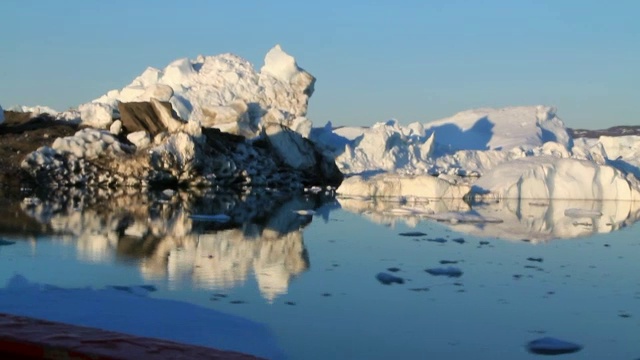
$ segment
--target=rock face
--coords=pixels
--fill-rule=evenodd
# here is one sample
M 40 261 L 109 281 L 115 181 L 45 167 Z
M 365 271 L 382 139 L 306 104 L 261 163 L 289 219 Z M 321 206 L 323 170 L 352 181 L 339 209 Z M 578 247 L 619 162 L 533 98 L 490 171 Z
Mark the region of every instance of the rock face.
M 108 128 L 111 122 L 111 116 L 119 106 L 118 102 L 170 101 L 180 119 L 196 122 L 205 127 L 213 127 L 250 138 L 259 135 L 265 124 L 272 123 L 283 124 L 307 136 L 311 126 L 310 121 L 305 118 L 307 110 L 308 101 L 314 90 L 315 78 L 298 66 L 294 58 L 284 52 L 279 45 L 269 51 L 265 58 L 265 63 L 260 72 L 255 71 L 252 65 L 246 60 L 231 54 L 225 54 L 214 56 L 200 56 L 195 59 L 180 59 L 173 62 L 163 69 L 148 68 L 123 89 L 110 91 L 103 96 L 89 103 L 80 106 L 82 122 L 97 128 Z
M 182 123 L 172 111 L 171 103 L 165 101 L 163 102 L 153 99 L 149 102 L 140 102 L 118 103 L 118 110 L 120 114 L 122 125 L 127 131 L 131 133 L 139 131 L 146 131 L 150 136 L 154 136 L 161 132 L 168 131 L 175 131 Z

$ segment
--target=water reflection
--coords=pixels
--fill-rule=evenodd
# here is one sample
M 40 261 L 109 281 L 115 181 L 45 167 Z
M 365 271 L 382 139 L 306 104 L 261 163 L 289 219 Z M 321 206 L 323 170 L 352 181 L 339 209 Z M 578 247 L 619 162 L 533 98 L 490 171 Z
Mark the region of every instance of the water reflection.
M 484 237 L 495 237 L 508 240 L 527 240 L 533 242 L 544 242 L 556 239 L 566 239 L 586 236 L 618 230 L 634 223 L 640 218 L 640 202 L 579 200 L 544 200 L 514 199 L 491 203 L 471 206 L 461 201 L 451 201 L 439 200 L 401 203 L 371 200 L 340 198 L 339 202 L 343 209 L 360 214 L 377 223 L 391 225 L 401 221 L 414 228 L 419 222 L 438 220 L 457 231 Z
M 216 193 L 197 194 L 184 192 L 165 191 L 156 193 L 126 193 L 112 194 L 108 199 L 94 200 L 80 193 L 57 196 L 53 199 L 26 198 L 20 204 L 23 221 L 37 220 L 42 234 L 57 234 L 56 238 L 75 245 L 79 259 L 95 262 L 109 262 L 115 260 L 133 261 L 146 279 L 168 279 L 170 286 L 178 287 L 186 283 L 205 289 L 229 289 L 245 282 L 253 273 L 263 297 L 271 301 L 287 291 L 291 279 L 308 269 L 310 265 L 304 242 L 302 229 L 311 222 L 313 216 L 297 214 L 296 210 L 312 210 L 318 208 L 325 200 L 315 195 L 296 197 L 274 193 L 252 193 L 248 194 Z M 194 214 L 226 214 L 230 218 L 228 222 L 200 221 L 190 218 Z

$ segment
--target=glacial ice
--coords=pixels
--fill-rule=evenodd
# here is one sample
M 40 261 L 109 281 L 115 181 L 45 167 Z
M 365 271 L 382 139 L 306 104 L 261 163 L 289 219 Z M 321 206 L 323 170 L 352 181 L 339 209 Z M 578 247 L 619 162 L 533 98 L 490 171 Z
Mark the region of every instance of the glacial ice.
M 0 108 L 0 123 L 1 125 L 4 121 L 5 120 L 4 115 L 4 111 L 1 105 Z
M 162 69 L 148 68 L 124 88 L 113 90 L 77 109 L 55 114 L 58 119 L 74 120 L 81 117 L 86 125 L 119 132 L 112 119 L 118 115 L 118 102 L 141 101 L 169 101 L 181 118 L 195 124 L 249 137 L 264 136 L 281 161 L 296 169 L 308 169 L 315 156 L 306 142 L 290 134 L 289 130 L 315 142 L 327 158 L 334 159 L 338 169 L 348 176 L 336 192 L 342 196 L 352 197 L 421 198 L 474 198 L 484 200 L 511 198 L 640 200 L 640 140 L 638 136 L 603 136 L 598 139 L 573 138 L 553 107 L 539 105 L 466 110 L 440 120 L 403 126 L 396 120 L 377 123 L 370 127 L 335 127 L 330 123 L 315 129 L 306 117 L 308 101 L 314 90 L 315 78 L 298 66 L 296 60 L 277 45 L 266 54 L 264 66 L 258 71 L 247 61 L 233 54 L 177 59 Z M 158 139 L 147 139 L 139 133 L 129 136 L 138 147 L 153 146 L 152 151 L 162 161 L 166 149 L 177 159 L 190 159 L 192 143 L 175 135 Z M 104 145 L 89 146 L 81 140 L 66 140 L 65 151 L 80 157 L 92 158 Z M 180 131 L 183 125 L 166 113 L 161 120 L 172 133 Z M 35 114 L 56 111 L 42 106 L 18 108 Z M 254 183 L 262 183 L 260 174 L 253 174 Z M 86 148 L 89 156 L 79 154 Z
M 293 128 L 310 129 L 310 121 L 305 118 L 307 110 L 308 99 L 313 94 L 315 78 L 298 66 L 294 58 L 283 51 L 277 44 L 266 54 L 265 63 L 260 72 L 255 71 L 252 65 L 246 60 L 232 54 L 225 54 L 214 56 L 198 56 L 195 60 L 186 58 L 175 60 L 163 69 L 148 68 L 128 85 L 119 90 L 112 90 L 89 103 L 81 105 L 80 110 L 83 123 L 103 128 L 111 123 L 110 115 L 117 109 L 117 102 L 148 101 L 152 99 L 171 102 L 174 109 L 183 120 L 193 121 L 208 127 L 216 127 L 222 130 L 251 137 L 258 135 L 264 124 L 273 122 Z

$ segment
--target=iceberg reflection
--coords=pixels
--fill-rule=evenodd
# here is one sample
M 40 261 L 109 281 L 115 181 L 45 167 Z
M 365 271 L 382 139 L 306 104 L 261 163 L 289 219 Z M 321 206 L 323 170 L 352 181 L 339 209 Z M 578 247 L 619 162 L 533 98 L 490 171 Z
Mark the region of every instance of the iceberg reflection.
M 401 221 L 415 228 L 420 222 L 429 220 L 442 222 L 456 231 L 483 237 L 495 237 L 508 240 L 525 240 L 533 242 L 545 242 L 556 239 L 569 239 L 614 231 L 631 225 L 640 219 L 640 202 L 622 201 L 576 200 L 554 200 L 508 199 L 497 202 L 469 205 L 463 201 L 438 199 L 429 201 L 402 203 L 390 201 L 339 198 L 339 202 L 343 209 L 360 214 L 377 223 L 391 225 Z
M 56 238 L 76 246 L 78 258 L 93 262 L 107 262 L 117 260 L 133 261 L 139 266 L 143 278 L 151 280 L 168 280 L 170 286 L 176 288 L 188 283 L 195 287 L 216 290 L 230 289 L 247 281 L 253 273 L 262 296 L 270 301 L 287 292 L 290 280 L 309 268 L 309 258 L 304 245 L 303 228 L 311 222 L 312 216 L 306 214 L 319 207 L 325 201 L 316 195 L 299 197 L 265 193 L 259 194 L 198 194 L 167 191 L 161 193 L 129 194 L 114 195 L 108 200 L 88 204 L 84 198 L 71 196 L 53 201 L 30 198 L 24 200 L 21 205 L 22 211 L 47 229 L 43 234 L 56 234 Z M 225 214 L 228 221 L 202 221 L 201 217 L 192 218 L 193 214 Z

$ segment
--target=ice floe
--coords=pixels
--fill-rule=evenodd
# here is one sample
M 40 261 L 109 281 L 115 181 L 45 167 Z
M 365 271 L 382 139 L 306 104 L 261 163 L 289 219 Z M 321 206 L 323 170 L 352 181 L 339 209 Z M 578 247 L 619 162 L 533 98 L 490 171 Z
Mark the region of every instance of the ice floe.
M 532 341 L 527 344 L 527 350 L 532 353 L 544 355 L 557 355 L 573 353 L 580 351 L 583 347 L 582 345 L 551 337 L 546 337 L 538 339 Z

